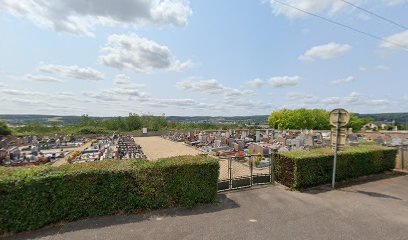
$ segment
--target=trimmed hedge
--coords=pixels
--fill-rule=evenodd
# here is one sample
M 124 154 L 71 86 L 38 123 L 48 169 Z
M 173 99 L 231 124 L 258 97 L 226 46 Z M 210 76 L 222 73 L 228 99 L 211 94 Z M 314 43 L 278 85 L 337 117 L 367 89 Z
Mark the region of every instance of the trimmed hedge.
M 215 201 L 217 192 L 217 182 L 219 171 L 219 164 L 217 160 L 206 156 L 185 156 L 165 159 L 154 162 L 129 160 L 125 161 L 110 160 L 106 161 L 68 165 L 63 165 L 58 167 L 42 166 L 15 168 L 0 168 L 0 233 L 13 232 L 36 229 L 46 225 L 64 220 L 70 221 L 86 217 L 105 215 L 123 212 L 135 212 L 146 209 L 155 209 L 182 206 L 191 207 L 200 203 L 211 203 Z
M 277 153 L 275 156 L 275 170 L 276 180 L 282 184 L 293 189 L 300 189 L 325 184 L 330 183 L 332 179 L 333 157 L 333 151 L 328 148 L 319 148 L 321 149 L 305 150 Z M 393 148 L 384 147 L 376 145 L 363 145 L 359 147 L 350 147 L 346 148 L 345 152 L 339 153 L 336 166 L 336 181 L 339 181 L 382 172 L 394 168 L 397 150 Z

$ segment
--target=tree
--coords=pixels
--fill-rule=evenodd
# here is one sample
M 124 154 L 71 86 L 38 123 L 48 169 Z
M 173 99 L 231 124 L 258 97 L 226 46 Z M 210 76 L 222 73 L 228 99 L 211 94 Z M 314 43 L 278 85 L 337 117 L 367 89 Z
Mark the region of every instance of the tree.
M 329 112 L 321 109 L 306 109 L 302 108 L 293 110 L 283 109 L 278 111 L 272 112 L 268 119 L 268 122 L 270 126 L 276 129 L 310 129 L 323 130 L 330 129 L 329 120 Z
M 5 122 L 1 121 L 0 122 L 0 135 L 11 135 L 12 131 L 11 130 Z
M 268 119 L 268 122 L 270 126 L 276 129 L 307 129 L 324 130 L 328 130 L 332 127 L 329 122 L 329 116 L 330 112 L 322 109 L 306 109 L 302 108 L 293 110 L 283 109 L 278 111 L 272 112 Z M 368 123 L 373 121 L 373 119 L 368 117 L 364 118 L 359 118 L 356 114 L 352 113 L 350 115 L 350 123 L 345 127 L 351 128 L 355 131 L 360 131 L 363 126 Z
M 355 131 L 360 131 L 364 125 L 368 123 L 373 121 L 373 119 L 368 117 L 364 118 L 360 118 L 355 114 L 351 113 L 350 115 L 350 119 L 349 123 L 346 127 L 354 129 L 352 130 Z

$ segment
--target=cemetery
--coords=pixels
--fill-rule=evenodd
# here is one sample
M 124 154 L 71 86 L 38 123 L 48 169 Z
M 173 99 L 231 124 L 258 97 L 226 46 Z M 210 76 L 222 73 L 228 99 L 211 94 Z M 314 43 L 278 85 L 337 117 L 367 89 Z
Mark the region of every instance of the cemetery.
M 90 146 L 84 150 L 72 156 L 69 160 L 69 162 L 74 164 L 78 163 L 100 161 L 111 159 L 124 160 L 133 159 L 137 160 L 146 159 L 146 157 L 142 150 L 140 145 L 136 144 L 132 137 L 128 135 L 123 136 L 123 135 L 114 134 L 111 136 L 93 140 Z
M 18 166 L 31 165 L 50 164 L 65 158 L 66 156 L 80 148 L 86 142 L 90 140 L 85 137 L 75 137 L 71 135 L 54 135 L 52 136 L 43 136 L 39 137 L 35 136 L 28 136 L 18 137 L 16 136 L 0 138 L 0 165 L 9 166 Z

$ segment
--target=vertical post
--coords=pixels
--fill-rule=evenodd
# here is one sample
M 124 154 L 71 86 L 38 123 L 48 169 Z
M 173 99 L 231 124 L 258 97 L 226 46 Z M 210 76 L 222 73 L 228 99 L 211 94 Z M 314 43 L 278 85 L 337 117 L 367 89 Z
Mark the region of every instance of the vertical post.
M 401 169 L 404 170 L 404 164 L 405 158 L 404 160 L 405 155 L 404 157 L 405 151 L 404 146 L 401 146 L 400 151 L 401 149 L 400 153 L 401 152 L 400 158 L 401 164 Z
M 229 189 L 232 189 L 232 157 L 228 159 L 228 171 L 229 173 L 228 172 L 229 176 Z
M 271 153 L 270 156 L 270 177 L 271 183 L 274 183 L 275 182 L 274 169 L 274 154 Z
M 250 169 L 250 185 L 252 188 L 253 182 L 253 157 L 254 156 L 250 155 L 249 163 Z
M 336 168 L 337 157 L 338 145 L 339 138 L 340 126 L 340 116 L 341 114 L 339 110 L 337 113 L 337 117 L 336 134 L 335 146 L 334 153 L 333 170 L 332 182 L 332 186 L 333 190 L 335 188 L 335 184 Z

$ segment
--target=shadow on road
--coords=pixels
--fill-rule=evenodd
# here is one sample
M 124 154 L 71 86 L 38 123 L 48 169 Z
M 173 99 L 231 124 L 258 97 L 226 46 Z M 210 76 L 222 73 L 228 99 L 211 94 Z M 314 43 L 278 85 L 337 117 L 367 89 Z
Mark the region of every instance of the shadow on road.
M 400 198 L 389 195 L 383 194 L 382 193 L 370 192 L 358 190 L 354 191 L 353 192 L 367 195 L 371 197 L 386 198 L 398 200 L 403 200 Z
M 78 220 L 73 222 L 63 222 L 53 225 L 45 227 L 41 229 L 27 232 L 24 232 L 9 236 L 3 239 L 17 240 L 24 239 L 29 239 L 46 238 L 51 236 L 55 236 L 60 233 L 65 233 L 67 232 L 102 228 L 117 225 L 119 225 L 144 221 L 159 221 L 166 217 L 185 216 L 197 215 L 222 211 L 227 209 L 240 208 L 239 204 L 229 198 L 224 194 L 218 194 L 217 199 L 217 203 L 211 204 L 200 205 L 194 208 L 190 209 L 185 208 L 165 209 L 132 214 L 122 214 Z
M 386 179 L 390 179 L 407 175 L 406 173 L 398 172 L 385 172 L 387 173 L 376 174 L 362 177 L 354 179 L 350 179 L 336 183 L 336 189 L 338 190 L 342 190 L 342 188 L 345 188 L 353 186 L 382 180 Z M 333 190 L 330 184 L 325 184 L 327 185 L 323 185 L 306 189 L 301 190 L 300 192 L 308 194 L 318 194 L 328 192 Z M 368 195 L 370 194 L 365 194 Z

